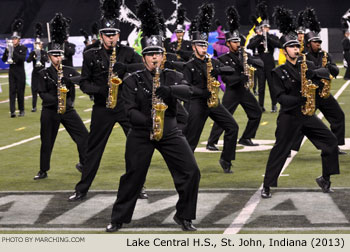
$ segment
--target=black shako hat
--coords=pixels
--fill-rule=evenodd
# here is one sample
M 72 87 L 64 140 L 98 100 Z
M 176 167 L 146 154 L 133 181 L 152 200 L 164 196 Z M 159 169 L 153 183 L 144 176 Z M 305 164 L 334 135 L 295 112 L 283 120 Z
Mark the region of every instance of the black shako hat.
M 23 28 L 23 20 L 21 19 L 15 19 L 11 26 L 12 34 L 11 38 L 21 38 L 21 36 Z
M 212 19 L 213 19 L 215 13 L 214 8 L 214 4 L 210 3 L 205 3 L 199 7 L 199 12 L 197 16 L 193 21 L 191 25 L 191 29 L 192 43 L 195 44 L 204 45 L 208 45 L 208 37 L 210 29 Z
M 314 9 L 310 8 L 306 8 L 304 12 L 304 18 L 306 26 L 310 31 L 309 32 L 305 34 L 304 41 L 307 43 L 314 42 L 318 42 L 322 43 L 322 40 L 319 33 L 320 33 L 321 30 L 319 21 L 318 21 L 316 13 Z
M 120 7 L 121 5 L 119 0 L 101 0 L 100 3 L 101 16 L 100 23 L 100 27 L 99 32 L 104 34 L 108 36 L 113 35 L 120 33 L 120 20 L 119 22 Z
M 67 31 L 68 23 L 67 19 L 63 17 L 62 13 L 56 13 L 54 17 L 50 22 L 50 33 L 48 47 L 48 53 L 52 55 L 59 56 L 63 55 L 64 51 L 64 43 L 67 38 Z
M 261 27 L 270 27 L 270 25 L 268 17 L 268 7 L 265 1 L 261 1 L 257 4 L 256 8 L 256 12 L 257 16 L 261 18 L 262 20 L 259 25 Z
M 283 49 L 289 46 L 296 46 L 294 45 L 300 46 L 300 45 L 296 31 L 296 27 L 295 16 L 293 16 L 292 11 L 283 7 L 279 6 L 275 7 L 273 15 L 274 21 L 276 25 L 282 34 L 280 38 L 280 45 Z
M 240 34 L 238 30 L 239 28 L 239 23 L 240 17 L 238 13 L 238 12 L 234 6 L 231 6 L 226 9 L 227 22 L 229 27 L 229 31 L 225 33 L 225 36 L 226 42 L 232 41 L 233 42 L 239 42 L 241 41 L 240 36 Z
M 159 21 L 160 16 L 160 10 L 156 6 L 153 0 L 142 0 L 136 7 L 136 16 L 141 20 L 142 40 L 141 38 L 142 53 L 143 55 L 147 54 L 156 53 L 163 53 L 164 51 L 162 38 L 163 38 L 160 34 L 162 29 L 161 25 Z

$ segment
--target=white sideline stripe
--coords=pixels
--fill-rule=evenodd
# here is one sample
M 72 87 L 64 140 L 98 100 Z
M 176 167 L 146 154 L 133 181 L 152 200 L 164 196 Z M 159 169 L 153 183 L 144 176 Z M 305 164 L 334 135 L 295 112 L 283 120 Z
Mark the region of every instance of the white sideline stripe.
M 1 101 L 0 100 L 0 104 L 7 103 L 9 102 L 9 99 Z M 29 96 L 25 96 L 24 99 L 26 100 L 32 97 L 31 95 Z
M 237 234 L 242 228 L 246 222 L 251 216 L 261 199 L 260 195 L 260 191 L 262 188 L 263 184 L 262 183 L 260 187 L 249 200 L 240 212 L 239 214 L 233 221 L 230 225 L 224 232 L 224 234 Z M 350 81 L 346 81 L 343 85 L 337 92 L 334 96 L 335 99 L 337 99 L 350 83 Z M 289 165 L 296 154 L 297 153 L 292 153 L 292 154 L 291 158 L 287 159 L 287 160 L 280 174 L 284 173 L 283 172 L 288 166 Z M 319 112 L 318 116 L 321 120 L 323 118 L 323 114 Z M 306 140 L 306 137 L 304 137 L 301 146 L 303 145 Z
M 40 138 L 40 135 L 36 135 L 38 136 L 35 136 L 31 138 L 26 139 L 12 144 L 1 147 L 0 146 L 0 151 L 7 149 L 23 144 Z M 85 124 L 90 122 L 91 121 L 90 119 L 83 122 Z M 66 129 L 63 127 L 64 128 L 61 128 L 57 131 L 62 131 Z

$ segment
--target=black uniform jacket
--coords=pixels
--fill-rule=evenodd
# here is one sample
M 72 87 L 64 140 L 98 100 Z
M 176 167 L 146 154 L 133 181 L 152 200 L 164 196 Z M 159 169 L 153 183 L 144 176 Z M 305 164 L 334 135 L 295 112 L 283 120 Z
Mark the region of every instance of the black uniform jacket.
M 57 86 L 58 76 L 56 68 L 52 65 L 49 67 L 41 70 L 39 73 L 42 77 L 39 82 L 38 88 L 38 92 L 43 102 L 42 103 L 43 108 L 51 109 L 53 110 L 57 110 L 58 104 L 58 97 Z M 69 91 L 67 92 L 66 111 L 73 109 L 73 103 L 75 96 L 75 88 L 74 83 L 69 79 L 75 76 L 79 75 L 79 73 L 71 67 L 63 66 L 63 77 L 67 78 L 67 82 L 63 82 L 66 86 Z
M 43 66 L 37 67 L 36 68 L 37 56 L 34 50 L 29 54 L 29 55 L 26 61 L 27 61 L 27 63 L 33 62 L 33 71 L 36 72 L 37 72 L 45 68 L 45 63 L 48 62 L 48 55 L 46 51 L 45 50 L 41 50 L 40 53 L 41 53 L 41 57 L 40 61 L 42 65 Z
M 14 64 L 10 64 L 10 65 L 9 69 L 10 73 L 17 74 L 24 73 L 24 64 L 26 57 L 27 51 L 27 47 L 23 45 L 19 45 L 15 47 L 14 48 L 13 53 L 13 57 L 12 58 L 14 62 Z M 7 48 L 6 48 L 2 58 L 2 61 L 5 62 L 8 60 L 8 52 Z
M 82 74 L 80 82 L 80 87 L 83 92 L 90 95 L 94 95 L 94 104 L 99 105 L 105 106 L 106 102 L 108 86 L 108 75 L 109 71 L 110 59 L 111 52 L 109 52 L 101 45 L 90 49 L 84 52 L 84 56 L 82 70 Z M 125 64 L 130 64 L 137 63 L 141 64 L 142 60 L 141 56 L 136 53 L 132 48 L 122 45 L 116 46 L 116 61 Z M 119 86 L 118 97 L 118 101 L 121 94 L 124 83 Z M 122 79 L 125 73 L 117 77 Z
M 320 51 L 316 53 L 312 52 L 307 52 L 306 55 L 306 59 L 313 62 L 314 63 L 316 67 L 322 67 L 322 60 L 324 55 L 324 51 Z M 339 69 L 333 61 L 331 55 L 327 53 L 327 62 L 326 66 L 329 70 L 330 74 L 334 77 L 336 77 L 339 73 Z
M 126 114 L 131 124 L 132 128 L 142 130 L 149 133 L 152 127 L 152 120 L 151 116 L 152 100 L 153 74 L 146 69 L 144 69 L 133 73 L 124 79 L 124 88 L 122 96 L 125 103 Z M 191 89 L 184 79 L 183 74 L 169 69 L 166 69 L 160 72 L 160 86 L 171 86 L 171 95 L 163 101 L 168 105 L 165 115 L 164 134 L 166 134 L 177 127 L 176 117 L 177 111 L 177 99 L 188 100 L 191 94 Z
M 298 60 L 296 64 L 294 65 L 288 61 L 284 64 L 277 67 L 272 71 L 273 82 L 275 86 L 277 101 L 281 104 L 281 108 L 280 112 L 285 112 L 296 115 L 302 115 L 301 110 L 301 106 L 303 105 L 303 101 L 301 97 L 301 79 L 300 70 L 301 72 L 300 64 L 301 60 Z M 308 69 L 314 70 L 314 76 L 312 80 L 313 84 L 319 85 L 320 81 L 319 80 L 323 78 L 327 78 L 329 75 L 329 70 L 325 68 L 316 68 L 313 62 L 307 60 Z
M 193 91 L 193 95 L 190 99 L 201 99 L 206 101 L 207 98 L 203 98 L 201 95 L 203 91 L 207 90 L 207 64 L 208 60 L 207 56 L 204 60 L 194 57 L 185 64 L 184 71 L 184 75 L 187 82 L 191 84 Z M 213 69 L 215 68 L 220 69 L 222 75 L 231 74 L 235 71 L 232 67 L 226 66 L 218 60 L 211 58 Z
M 171 42 L 170 44 L 171 52 L 175 53 L 180 55 L 180 56 L 184 61 L 188 61 L 191 57 L 193 53 L 192 46 L 191 42 L 186 40 L 182 40 L 181 46 L 179 51 L 178 49 L 177 51 L 178 41 Z
M 232 74 L 222 75 L 222 79 L 225 83 L 227 87 L 238 89 L 244 88 L 244 84 L 246 84 L 241 81 L 241 75 L 244 74 L 243 60 L 241 52 L 235 52 L 237 53 L 229 52 L 227 53 L 222 55 L 217 59 L 221 62 L 226 66 L 229 66 L 235 70 Z M 252 59 L 248 53 L 248 64 L 256 65 L 255 62 L 259 63 L 260 59 Z

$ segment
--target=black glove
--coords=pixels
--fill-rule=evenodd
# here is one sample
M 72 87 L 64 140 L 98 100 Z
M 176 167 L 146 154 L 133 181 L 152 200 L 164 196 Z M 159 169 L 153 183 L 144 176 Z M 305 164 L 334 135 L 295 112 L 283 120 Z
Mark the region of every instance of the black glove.
M 310 80 L 314 78 L 315 76 L 315 71 L 310 69 L 309 68 L 306 72 L 306 78 Z
M 173 69 L 174 67 L 173 68 L 173 63 L 170 61 L 166 61 L 164 64 L 164 68 Z
M 211 92 L 206 89 L 204 91 L 203 89 L 202 96 L 202 97 L 207 99 L 211 97 Z
M 300 105 L 303 106 L 304 106 L 307 100 L 307 98 L 303 96 L 301 96 L 299 102 Z
M 244 84 L 248 82 L 249 78 L 247 75 L 243 74 L 240 76 L 241 83 L 242 82 Z
M 164 99 L 168 98 L 171 94 L 171 88 L 168 86 L 161 86 L 157 88 L 155 94 L 159 97 L 163 99 Z
M 211 73 L 210 71 L 211 76 L 215 77 L 216 78 L 221 72 L 222 71 L 218 68 L 213 68 L 215 69 L 212 69 Z
M 108 97 L 108 94 L 109 86 L 107 85 L 100 87 L 99 92 L 99 94 L 103 95 L 104 97 Z
M 153 121 L 151 117 L 150 117 L 146 119 L 145 122 L 145 126 L 149 128 L 151 128 L 153 125 Z
M 113 71 L 115 74 L 116 72 L 118 76 L 122 76 L 127 72 L 127 68 L 126 64 L 124 64 L 120 62 L 116 62 L 113 67 Z

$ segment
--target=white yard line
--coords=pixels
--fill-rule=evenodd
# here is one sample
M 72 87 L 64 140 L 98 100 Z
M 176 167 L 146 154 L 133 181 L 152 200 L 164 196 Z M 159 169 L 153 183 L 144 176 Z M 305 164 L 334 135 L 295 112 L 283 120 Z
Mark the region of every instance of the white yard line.
M 224 232 L 224 234 L 237 234 L 242 228 L 249 219 L 255 210 L 255 209 L 260 201 L 261 200 L 260 191 L 262 188 L 263 184 L 261 184 L 260 188 L 256 191 L 240 212 L 239 214 L 233 221 L 230 225 Z M 340 95 L 347 87 L 350 83 L 350 81 L 346 81 L 343 85 L 334 96 L 336 100 Z M 293 152 L 291 158 L 288 158 L 281 172 L 281 175 L 285 169 L 286 169 L 293 159 L 296 154 L 297 153 Z M 319 112 L 318 116 L 321 120 L 323 118 L 323 114 Z M 306 136 L 304 138 L 301 145 L 302 146 L 306 140 Z
M 7 103 L 9 102 L 9 99 L 1 101 L 0 100 L 0 104 Z M 28 96 L 25 96 L 24 99 L 26 100 L 32 97 L 32 95 Z
M 36 135 L 38 136 L 35 136 L 31 138 L 25 139 L 15 143 L 1 147 L 0 146 L 0 151 L 7 149 L 23 144 L 40 138 L 40 135 Z M 84 124 L 86 124 L 90 122 L 91 121 L 90 119 L 85 121 L 84 120 Z M 61 131 L 65 130 L 65 128 L 60 128 L 59 131 Z

